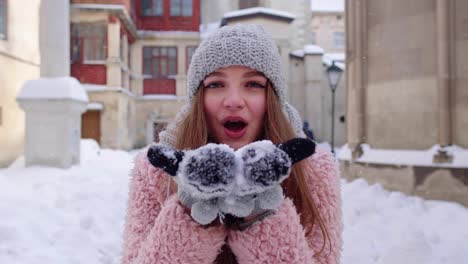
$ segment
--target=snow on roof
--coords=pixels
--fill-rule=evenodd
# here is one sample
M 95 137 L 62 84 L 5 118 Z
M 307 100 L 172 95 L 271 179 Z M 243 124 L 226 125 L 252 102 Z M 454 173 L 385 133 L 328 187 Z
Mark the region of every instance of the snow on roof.
M 468 149 L 464 149 L 460 147 L 456 146 L 445 147 L 444 149 L 451 155 L 453 155 L 453 163 L 434 163 L 433 158 L 436 153 L 440 149 L 440 145 L 435 145 L 427 150 L 403 150 L 381 149 L 373 149 L 367 144 L 362 144 L 363 155 L 354 161 L 356 162 L 363 163 L 399 165 L 430 167 L 457 168 L 468 168 Z M 351 151 L 347 145 L 342 147 L 338 157 L 341 160 L 351 160 Z
M 326 53 L 325 55 L 331 59 L 335 61 L 339 61 L 344 62 L 345 60 L 345 53 L 343 52 L 339 53 Z
M 21 100 L 22 99 L 70 99 L 74 100 L 87 102 L 88 98 L 87 94 L 85 90 L 82 86 L 75 78 L 69 77 L 61 77 L 57 78 L 42 78 L 34 80 L 30 80 L 25 83 L 22 88 L 17 98 Z
M 324 53 L 324 49 L 317 45 L 305 45 L 304 48 L 304 53 L 307 54 L 322 54 Z
M 70 6 L 71 8 L 82 9 L 93 9 L 112 10 L 125 10 L 125 8 L 123 5 L 119 4 L 71 4 Z
M 345 7 L 344 0 L 311 0 L 311 8 L 312 12 L 344 12 Z
M 269 8 L 261 7 L 256 7 L 252 8 L 248 8 L 229 12 L 224 14 L 223 18 L 228 18 L 241 17 L 256 14 L 264 14 L 269 15 L 286 18 L 289 19 L 294 19 L 297 17 L 296 16 L 290 13 Z
M 325 66 L 329 67 L 333 63 L 342 70 L 344 71 L 346 66 L 345 63 L 345 54 L 343 53 L 324 53 L 324 51 L 320 46 L 314 45 L 306 45 L 303 49 L 299 49 L 291 52 L 290 54 L 294 56 L 302 58 L 306 55 L 321 55 L 323 54 L 322 58 L 322 62 Z
M 138 30 L 138 36 L 141 37 L 187 37 L 196 38 L 200 37 L 198 32 L 188 31 L 164 31 L 144 30 Z
M 314 45 L 305 45 L 303 49 L 299 49 L 292 52 L 290 53 L 293 55 L 298 57 L 302 57 L 305 55 L 319 55 L 324 54 L 324 50 L 320 46 Z
M 322 59 L 323 64 L 324 64 L 329 67 L 334 62 L 336 66 L 340 68 L 341 70 L 345 70 L 346 67 L 345 62 L 345 54 L 343 53 L 325 53 Z
M 173 100 L 180 99 L 179 97 L 175 95 L 156 94 L 154 95 L 144 95 L 139 97 L 138 100 Z
M 87 106 L 87 110 L 103 110 L 104 108 L 103 104 L 101 103 L 93 102 L 89 102 Z

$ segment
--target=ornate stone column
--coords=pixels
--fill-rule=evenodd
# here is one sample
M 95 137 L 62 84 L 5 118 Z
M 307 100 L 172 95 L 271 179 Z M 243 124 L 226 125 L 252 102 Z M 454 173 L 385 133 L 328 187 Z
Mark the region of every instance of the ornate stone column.
M 438 140 L 441 147 L 434 157 L 434 162 L 450 162 L 454 157 L 449 156 L 443 147 L 452 144 L 452 115 L 450 110 L 451 106 L 451 73 L 451 54 L 450 49 L 451 45 L 450 22 L 450 5 L 453 4 L 451 0 L 436 0 L 436 36 L 437 58 L 437 71 L 438 105 L 438 116 L 439 120 L 438 133 L 439 135 Z
M 347 113 L 348 117 L 347 128 L 347 139 L 348 145 L 352 152 L 353 160 L 361 155 L 360 145 L 365 142 L 365 90 L 366 86 L 365 73 L 367 65 L 366 61 L 367 33 L 367 0 L 346 0 L 346 54 L 347 62 L 346 69 L 347 103 Z

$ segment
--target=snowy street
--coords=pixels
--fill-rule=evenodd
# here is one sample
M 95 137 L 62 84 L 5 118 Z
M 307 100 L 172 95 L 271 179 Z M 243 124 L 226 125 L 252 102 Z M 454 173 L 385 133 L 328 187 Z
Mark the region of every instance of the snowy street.
M 0 263 L 25 264 L 45 263 L 90 264 L 104 264 L 119 263 L 129 178 L 135 152 L 129 152 L 100 149 L 94 141 L 85 140 L 81 142 L 82 164 L 66 170 L 43 167 L 24 168 L 21 158 L 8 169 L 0 169 Z M 388 192 L 379 185 L 370 186 L 363 180 L 358 180 L 348 183 L 342 179 L 342 189 L 344 228 L 344 244 L 342 264 L 432 263 L 468 263 L 468 227 L 468 209 L 456 203 L 437 201 L 430 201 L 396 192 Z

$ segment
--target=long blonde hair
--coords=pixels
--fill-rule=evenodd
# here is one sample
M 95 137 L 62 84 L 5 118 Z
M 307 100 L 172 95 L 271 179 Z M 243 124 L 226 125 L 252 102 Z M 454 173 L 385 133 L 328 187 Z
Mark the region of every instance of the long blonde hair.
M 291 199 L 296 207 L 300 216 L 300 221 L 308 236 L 316 223 L 318 224 L 324 239 L 321 250 L 316 254 L 321 254 L 325 247 L 327 240 L 330 244 L 331 251 L 331 245 L 327 229 L 319 214 L 317 207 L 312 197 L 311 192 L 306 181 L 303 161 L 293 165 L 290 175 L 282 184 L 285 195 Z M 199 87 L 198 92 L 193 101 L 189 112 L 186 117 L 181 123 L 176 136 L 176 143 L 175 147 L 178 149 L 195 149 L 208 143 L 208 132 L 203 103 L 204 93 L 203 87 Z M 278 98 L 274 91 L 269 81 L 266 90 L 266 105 L 267 109 L 264 127 L 264 138 L 269 140 L 276 144 L 284 142 L 295 137 L 297 137 L 288 120 L 283 112 Z M 217 263 L 236 263 L 231 259 L 234 255 L 224 252 L 227 248 L 224 248 L 220 256 Z

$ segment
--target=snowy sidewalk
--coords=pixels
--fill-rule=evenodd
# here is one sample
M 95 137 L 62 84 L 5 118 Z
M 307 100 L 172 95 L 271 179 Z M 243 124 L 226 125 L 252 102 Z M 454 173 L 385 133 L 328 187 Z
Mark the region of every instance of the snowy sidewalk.
M 102 264 L 119 263 L 129 178 L 134 153 L 119 151 L 101 150 L 91 141 L 82 141 L 82 164 L 67 170 L 40 167 L 24 168 L 19 162 L 8 169 L 0 169 L 0 263 L 31 264 L 39 263 L 76 264 Z M 344 224 L 344 246 L 342 263 L 349 264 L 432 263 L 468 263 L 468 227 L 468 209 L 455 203 L 429 201 L 395 192 L 387 192 L 378 185 L 369 186 L 365 181 L 359 180 L 349 183 L 342 180 L 342 189 Z

